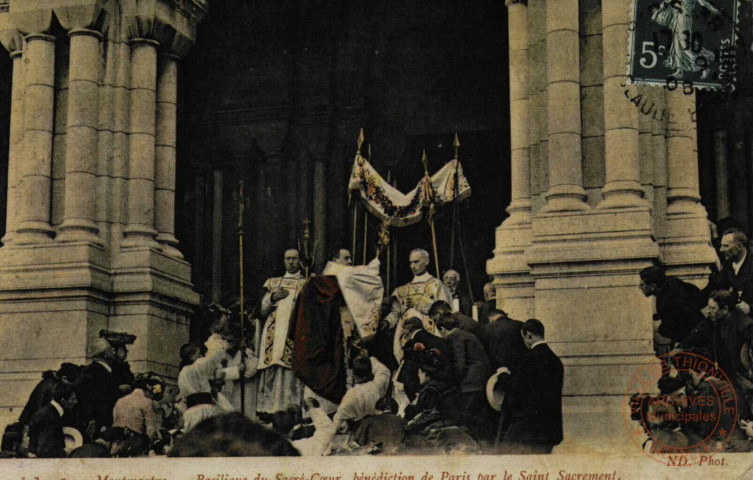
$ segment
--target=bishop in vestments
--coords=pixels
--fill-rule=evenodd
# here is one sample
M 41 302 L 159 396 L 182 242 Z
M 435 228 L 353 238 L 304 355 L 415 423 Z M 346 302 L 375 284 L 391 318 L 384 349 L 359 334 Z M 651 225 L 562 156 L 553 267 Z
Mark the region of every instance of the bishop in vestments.
M 393 348 L 395 358 L 399 363 L 402 359 L 404 345 L 407 340 L 403 334 L 403 322 L 410 317 L 418 317 L 422 319 L 425 329 L 435 335 L 435 326 L 433 320 L 429 317 L 428 312 L 432 304 L 439 299 L 451 304 L 452 298 L 448 288 L 438 279 L 434 277 L 427 271 L 430 261 L 429 253 L 422 249 L 415 249 L 410 254 L 409 259 L 410 267 L 414 277 L 410 283 L 403 285 L 394 290 L 391 297 L 391 312 L 384 318 L 381 328 L 396 327 Z

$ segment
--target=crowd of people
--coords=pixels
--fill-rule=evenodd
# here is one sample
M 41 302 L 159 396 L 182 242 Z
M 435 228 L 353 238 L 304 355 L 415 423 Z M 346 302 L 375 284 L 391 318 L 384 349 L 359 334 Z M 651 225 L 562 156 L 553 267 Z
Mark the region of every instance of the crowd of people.
M 484 286 L 484 301 L 473 305 L 459 286 L 460 274 L 448 269 L 442 281 L 428 274 L 429 256 L 425 250 L 415 249 L 409 257 L 413 280 L 383 299 L 378 256 L 368 265 L 352 266 L 348 250 L 337 249 L 320 275 L 303 276 L 298 250 L 285 251 L 285 275 L 267 280 L 260 300 L 241 325 L 239 311 L 213 304 L 204 311 L 204 328 L 179 350 L 180 368 L 177 381 L 150 374 L 132 375 L 127 359 L 127 346 L 136 340 L 133 335 L 104 331 L 90 345 L 91 364 L 81 366 L 64 363 L 57 372 L 45 372 L 17 423 L 6 430 L 3 450 L 13 450 L 16 455 L 41 458 L 169 455 L 294 455 L 438 453 L 547 453 L 562 440 L 562 363 L 546 344 L 544 324 L 535 319 L 519 322 L 497 308 L 492 284 Z
M 90 345 L 91 363 L 85 366 L 63 363 L 57 371 L 45 371 L 16 423 L 6 430 L 2 448 L 23 456 L 48 458 L 171 455 L 292 455 L 458 453 L 548 453 L 563 440 L 561 399 L 564 370 L 558 356 L 546 345 L 544 325 L 538 320 L 516 321 L 497 307 L 492 284 L 484 286 L 484 301 L 473 305 L 459 287 L 460 274 L 450 269 L 441 281 L 428 273 L 429 255 L 425 250 L 413 250 L 408 258 L 414 279 L 385 296 L 379 276 L 378 255 L 369 265 L 352 266 L 350 251 L 338 249 L 320 275 L 303 276 L 298 250 L 284 252 L 285 275 L 268 279 L 260 300 L 241 326 L 240 313 L 214 304 L 205 311 L 204 331 L 180 348 L 180 368 L 177 381 L 150 374 L 133 375 L 127 360 L 127 347 L 137 339 L 131 334 L 103 331 Z M 662 366 L 657 395 L 641 392 L 629 398 L 633 419 L 640 422 L 646 434 L 645 448 L 655 452 L 681 449 L 753 451 L 753 293 L 753 261 L 744 230 L 732 228 L 725 230 L 716 243 L 719 259 L 703 289 L 668 274 L 657 264 L 640 271 L 640 289 L 646 297 L 655 297 L 654 346 Z M 734 402 L 735 409 L 724 409 L 725 402 Z
M 172 435 L 182 429 L 182 415 L 176 403 L 178 389 L 151 373 L 134 375 L 127 360 L 127 346 L 135 341 L 136 336 L 102 330 L 89 347 L 90 364 L 83 366 L 64 362 L 57 371 L 44 371 L 41 380 L 33 390 L 16 424 L 7 427 L 3 440 L 3 450 L 5 454 L 35 458 L 79 458 L 146 455 L 150 452 L 163 453 L 172 440 Z
M 753 319 L 750 314 L 753 301 L 753 258 L 750 254 L 748 236 L 738 225 L 724 230 L 714 242 L 718 257 L 705 287 L 701 290 L 695 285 L 667 275 L 664 268 L 658 265 L 646 268 L 640 272 L 640 288 L 646 297 L 655 297 L 654 332 L 655 349 L 662 366 L 662 374 L 656 385 L 660 395 L 636 394 L 630 398 L 632 418 L 641 423 L 646 434 L 645 448 L 655 452 L 684 450 L 699 452 L 718 451 L 753 451 L 753 362 Z

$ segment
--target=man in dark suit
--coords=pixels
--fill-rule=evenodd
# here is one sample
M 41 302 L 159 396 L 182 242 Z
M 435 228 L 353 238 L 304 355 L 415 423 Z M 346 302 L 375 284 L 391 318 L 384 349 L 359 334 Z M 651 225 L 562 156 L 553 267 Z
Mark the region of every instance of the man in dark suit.
M 81 424 L 78 426 L 91 435 L 102 427 L 111 427 L 113 420 L 113 408 L 120 396 L 120 392 L 113 376 L 112 369 L 112 364 L 116 361 L 115 350 L 105 338 L 98 338 L 90 345 L 90 355 L 92 362 L 84 368 L 77 380 L 76 384 L 80 405 L 79 411 Z
M 707 305 L 708 318 L 698 324 L 683 341 L 678 348 L 684 350 L 692 348 L 709 352 L 713 360 L 729 379 L 736 392 L 739 416 L 745 418 L 751 415 L 748 405 L 748 398 L 753 397 L 751 393 L 744 389 L 740 377 L 745 373 L 746 369 L 742 362 L 741 353 L 745 344 L 753 345 L 753 318 L 743 313 L 736 304 L 736 297 L 726 290 L 712 292 Z
M 527 350 L 520 333 L 523 323 L 509 318 L 505 312 L 494 308 L 489 315 L 489 323 L 483 326 L 480 337 L 489 357 L 492 371 L 495 371 L 501 367 L 506 367 L 513 371 L 527 352 Z
M 461 403 L 460 408 L 461 417 L 473 436 L 477 439 L 489 437 L 490 430 L 488 427 L 490 414 L 485 394 L 485 387 L 490 374 L 489 360 L 481 342 L 476 336 L 459 328 L 457 314 L 449 313 L 443 313 L 436 324 L 438 333 L 452 345 L 456 378 L 458 382 L 458 389 Z
M 736 308 L 747 315 L 751 313 L 751 306 L 753 302 L 753 258 L 748 257 L 748 237 L 741 229 L 733 228 L 724 232 L 721 241 L 720 251 L 723 263 L 721 269 L 710 274 L 708 284 L 704 289 L 705 297 L 708 298 L 712 292 L 720 290 L 731 290 L 737 301 Z
M 701 310 L 705 305 L 700 291 L 696 286 L 673 277 L 667 277 L 663 267 L 656 265 L 643 269 L 640 273 L 640 287 L 645 297 L 656 296 L 656 313 L 654 320 L 660 322 L 658 326 L 658 333 L 672 342 L 672 348 L 684 339 L 690 332 L 696 324 L 703 320 Z
M 562 419 L 562 393 L 564 370 L 561 361 L 544 340 L 544 325 L 537 319 L 528 319 L 521 328 L 521 333 L 526 346 L 530 351 L 513 374 L 512 385 L 510 390 L 511 400 L 512 420 L 505 436 L 505 453 L 522 454 L 536 454 L 551 453 L 552 448 L 563 440 Z
M 454 369 L 453 350 L 450 342 L 425 330 L 421 319 L 414 317 L 405 320 L 403 332 L 408 338 L 404 346 L 403 362 L 396 381 L 403 383 L 405 392 L 410 401 L 414 400 L 421 388 L 418 376 L 418 370 L 419 364 L 412 352 L 419 352 L 435 350 L 442 361 L 443 369 L 439 374 L 450 381 L 454 381 Z
M 62 418 L 65 412 L 71 411 L 77 403 L 76 390 L 75 385 L 65 382 L 60 382 L 54 387 L 51 400 L 48 404 L 33 415 L 29 428 L 29 452 L 39 458 L 62 458 L 66 457 Z
M 461 313 L 454 313 L 454 314 L 458 321 L 460 329 L 464 330 L 473 334 L 477 337 L 480 337 L 481 333 L 481 327 L 474 319 Z M 448 313 L 452 313 L 452 309 L 448 303 L 442 300 L 438 300 L 432 304 L 429 310 L 429 315 L 436 326 L 436 323 L 443 314 Z

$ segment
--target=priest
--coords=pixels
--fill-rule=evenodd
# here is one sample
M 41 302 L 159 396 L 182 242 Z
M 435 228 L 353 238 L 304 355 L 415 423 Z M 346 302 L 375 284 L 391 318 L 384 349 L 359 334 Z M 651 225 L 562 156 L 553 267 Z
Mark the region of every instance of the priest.
M 257 414 L 263 420 L 269 420 L 275 412 L 292 407 L 301 407 L 304 385 L 292 370 L 293 343 L 289 338 L 290 319 L 296 300 L 306 281 L 301 272 L 299 251 L 294 249 L 285 250 L 284 258 L 285 274 L 281 277 L 269 278 L 264 284 L 265 293 L 261 303 L 260 314 L 265 320 L 262 328 L 257 369 L 259 373 L 257 396 Z
M 429 253 L 423 249 L 415 249 L 410 253 L 409 260 L 410 268 L 414 276 L 411 282 L 401 286 L 394 290 L 391 296 L 391 311 L 380 324 L 380 328 L 389 328 L 396 327 L 393 345 L 393 353 L 398 363 L 402 360 L 403 347 L 407 339 L 403 336 L 402 327 L 406 318 L 413 317 L 421 318 L 425 329 L 435 335 L 435 325 L 428 313 L 432 304 L 438 300 L 443 300 L 451 305 L 452 300 L 451 294 L 445 285 L 438 279 L 434 277 L 427 271 L 430 261 Z

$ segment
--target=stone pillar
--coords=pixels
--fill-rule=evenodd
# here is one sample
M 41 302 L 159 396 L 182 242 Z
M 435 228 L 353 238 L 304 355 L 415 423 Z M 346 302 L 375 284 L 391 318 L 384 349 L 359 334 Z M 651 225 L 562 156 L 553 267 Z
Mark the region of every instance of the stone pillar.
M 545 196 L 549 181 L 548 177 L 546 156 L 548 144 L 547 138 L 546 65 L 546 5 L 544 0 L 529 0 L 526 7 L 528 36 L 529 124 L 529 150 L 532 210 L 534 214 L 538 213 L 546 203 Z
M 102 37 L 100 32 L 87 29 L 74 29 L 69 32 L 70 42 L 69 83 L 65 158 L 65 204 L 64 217 L 57 240 L 62 241 L 85 241 L 101 244 L 96 223 L 96 180 L 97 166 L 99 81 L 100 73 L 100 44 Z
M 640 183 L 640 173 L 638 111 L 633 104 L 627 101 L 623 93 L 626 69 L 626 53 L 628 49 L 628 37 L 626 33 L 629 21 L 628 4 L 605 0 L 602 3 L 602 34 L 603 46 L 602 51 L 603 73 L 605 155 L 605 175 L 606 183 L 602 190 L 603 199 L 597 208 L 614 208 L 637 207 L 648 208 L 648 203 L 643 199 L 644 193 Z
M 531 207 L 531 190 L 529 146 L 529 103 L 528 80 L 528 39 L 527 8 L 523 0 L 507 0 L 508 12 L 510 88 L 511 160 L 511 204 L 506 208 L 511 217 L 507 221 L 512 224 L 520 223 L 525 224 L 530 223 Z
M 0 428 L 19 417 L 17 409 L 24 404 L 43 370 L 57 367 L 61 361 L 86 364 L 87 347 L 102 328 L 125 331 L 138 335 L 129 357 L 135 372 L 152 371 L 173 378 L 177 375 L 175 352 L 188 338 L 188 317 L 199 296 L 192 290 L 190 264 L 155 247 L 154 213 L 156 74 L 156 40 L 138 40 L 129 46 L 129 38 L 153 38 L 173 51 L 185 54 L 194 42 L 197 25 L 208 9 L 206 0 L 153 0 L 151 9 L 132 1 L 74 0 L 43 1 L 13 0 L 10 7 L 0 0 L 0 42 L 12 52 L 24 50 L 14 61 L 11 119 L 10 169 L 8 246 L 0 248 L 0 330 L 6 342 L 0 352 L 0 391 L 4 392 L 0 412 Z M 70 48 L 46 33 L 57 18 L 55 29 L 69 32 Z M 121 224 L 129 227 L 127 240 L 132 248 L 122 248 Z M 51 241 L 53 221 L 59 229 L 57 241 Z M 105 36 L 107 56 L 100 45 Z
M 670 273 L 703 283 L 708 273 L 708 265 L 714 261 L 714 252 L 709 243 L 710 235 L 706 212 L 700 203 L 695 112 L 695 94 L 685 95 L 680 88 L 665 94 L 668 109 L 667 162 L 667 203 L 667 236 L 663 245 L 663 260 Z
M 730 201 L 729 190 L 728 167 L 728 132 L 724 129 L 719 129 L 714 132 L 714 158 L 716 193 L 716 199 L 715 203 L 716 209 L 716 220 L 730 216 Z
M 23 145 L 25 70 L 23 60 L 22 39 L 12 51 L 10 55 L 13 61 L 9 142 L 8 162 L 8 175 L 6 223 L 6 233 L 2 240 L 5 245 L 12 243 L 17 228 L 19 204 L 21 204 L 19 183 L 22 160 L 21 154 Z
M 26 46 L 24 54 L 24 62 L 26 66 L 25 111 L 24 120 L 24 162 L 20 172 L 19 196 L 21 200 L 19 222 L 14 243 L 19 244 L 37 243 L 50 241 L 53 231 L 50 225 L 52 147 L 54 108 L 54 87 L 55 37 L 46 34 L 36 33 L 26 36 Z
M 509 43 L 511 142 L 511 204 L 506 208 L 510 216 L 496 230 L 496 242 L 493 259 L 487 262 L 487 271 L 492 275 L 497 286 L 497 299 L 513 318 L 527 318 L 533 316 L 533 279 L 530 275 L 530 268 L 526 262 L 525 251 L 531 242 L 531 170 L 529 126 L 530 110 L 528 71 L 529 71 L 528 56 L 528 23 L 526 2 L 519 0 L 507 0 Z
M 586 193 L 582 186 L 580 81 L 579 54 L 579 19 L 578 0 L 559 0 L 546 3 L 547 52 L 546 59 L 547 66 L 548 140 L 548 156 L 549 188 L 546 196 L 547 202 L 542 211 L 546 212 L 569 211 L 583 211 L 591 208 L 585 203 Z
M 144 38 L 135 38 L 130 41 L 131 49 L 131 74 L 129 142 L 130 158 L 128 181 L 128 224 L 124 231 L 125 235 L 124 247 L 147 246 L 158 247 L 156 240 L 157 233 L 154 228 L 155 140 L 157 72 L 157 50 L 159 43 L 155 40 Z
M 667 223 L 666 219 L 667 199 L 667 162 L 666 157 L 667 153 L 665 132 L 664 125 L 652 116 L 650 120 L 652 128 L 652 139 L 653 183 L 654 190 L 653 217 L 656 237 L 660 244 L 667 235 Z M 656 90 L 653 95 L 655 99 L 655 112 L 662 109 L 665 103 L 663 90 Z
M 179 243 L 174 234 L 174 230 L 176 167 L 176 141 L 178 57 L 171 54 L 160 55 L 158 70 L 157 101 L 156 145 L 155 150 L 155 202 L 154 206 L 155 214 L 155 226 L 158 233 L 157 240 L 161 243 L 164 254 L 180 258 L 184 257 L 176 247 Z

